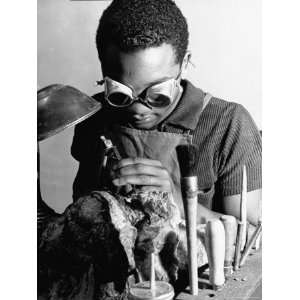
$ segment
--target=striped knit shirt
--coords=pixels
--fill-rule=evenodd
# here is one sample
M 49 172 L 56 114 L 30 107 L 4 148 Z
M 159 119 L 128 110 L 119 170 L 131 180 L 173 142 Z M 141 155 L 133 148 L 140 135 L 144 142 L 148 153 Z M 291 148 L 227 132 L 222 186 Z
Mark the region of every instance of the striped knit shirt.
M 248 191 L 256 190 L 261 188 L 261 138 L 260 133 L 250 115 L 242 105 L 213 97 L 203 110 L 203 103 L 206 93 L 195 87 L 187 79 L 181 82 L 184 89 L 182 96 L 177 106 L 169 117 L 160 124 L 155 130 L 177 133 L 189 133 L 193 135 L 193 142 L 199 147 L 199 156 L 197 171 L 199 188 L 205 192 L 199 197 L 199 202 L 208 208 L 216 210 L 221 210 L 221 199 L 225 196 L 240 194 L 242 187 L 242 167 L 246 164 Z M 100 163 L 102 158 L 99 134 L 106 123 L 118 121 L 118 117 L 110 115 L 109 108 L 104 108 L 90 118 L 76 126 L 71 152 L 74 158 L 80 162 L 79 169 L 73 185 L 73 198 L 76 199 L 82 195 L 98 188 L 99 170 Z M 93 96 L 98 101 L 103 102 L 103 93 Z

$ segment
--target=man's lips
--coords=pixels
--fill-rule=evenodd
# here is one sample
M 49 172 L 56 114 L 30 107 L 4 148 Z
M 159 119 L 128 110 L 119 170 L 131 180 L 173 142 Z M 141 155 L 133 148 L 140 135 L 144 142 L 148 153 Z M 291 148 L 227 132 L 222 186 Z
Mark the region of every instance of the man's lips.
M 139 123 L 146 123 L 152 120 L 153 118 L 153 116 L 149 114 L 150 115 L 134 115 L 130 118 L 134 121 L 132 122 Z

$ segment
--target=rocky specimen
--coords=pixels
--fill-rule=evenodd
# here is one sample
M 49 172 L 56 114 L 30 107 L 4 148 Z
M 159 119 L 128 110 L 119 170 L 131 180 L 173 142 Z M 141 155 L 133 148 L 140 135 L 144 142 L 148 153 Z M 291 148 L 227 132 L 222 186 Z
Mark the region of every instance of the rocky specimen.
M 186 271 L 186 245 L 184 228 L 180 219 L 179 211 L 170 194 L 156 191 L 148 192 L 133 192 L 128 196 L 114 195 L 107 191 L 97 191 L 79 199 L 67 208 L 63 214 L 54 216 L 45 223 L 38 238 L 38 291 L 39 299 L 63 300 L 82 300 L 127 299 L 127 294 L 130 284 L 139 280 L 149 280 L 150 254 L 155 252 L 155 269 L 156 279 L 168 281 L 176 287 L 178 280 L 178 275 Z M 199 247 L 198 264 L 202 265 L 206 262 L 202 242 L 199 238 Z

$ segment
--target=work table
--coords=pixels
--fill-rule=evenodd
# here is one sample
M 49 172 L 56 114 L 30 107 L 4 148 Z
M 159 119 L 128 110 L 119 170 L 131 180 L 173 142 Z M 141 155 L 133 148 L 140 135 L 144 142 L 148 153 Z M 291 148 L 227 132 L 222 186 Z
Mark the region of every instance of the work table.
M 208 277 L 208 270 L 202 273 L 198 280 L 199 292 L 198 296 L 193 296 L 190 294 L 188 289 L 178 295 L 175 299 L 178 300 L 203 300 L 207 299 L 220 300 L 261 300 L 261 289 L 262 271 L 261 256 L 262 258 L 261 250 L 257 251 L 253 250 L 248 257 L 244 265 L 240 269 L 236 271 L 230 276 L 226 282 L 225 286 L 219 291 L 215 291 L 211 289 L 209 284 Z

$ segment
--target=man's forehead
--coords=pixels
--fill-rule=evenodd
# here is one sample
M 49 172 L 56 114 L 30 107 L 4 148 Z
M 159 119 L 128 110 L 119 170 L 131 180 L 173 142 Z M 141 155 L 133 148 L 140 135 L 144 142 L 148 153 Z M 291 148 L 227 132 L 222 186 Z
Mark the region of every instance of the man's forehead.
M 156 47 L 151 47 L 143 49 L 139 49 L 131 52 L 121 52 L 115 45 L 108 48 L 104 57 L 105 61 L 102 63 L 103 75 L 133 87 L 138 93 L 151 85 L 176 77 L 179 71 L 179 66 L 176 62 L 176 56 L 171 45 L 167 44 L 163 44 Z
M 138 61 L 143 64 L 153 64 L 157 63 L 160 64 L 163 62 L 172 65 L 176 65 L 176 55 L 174 47 L 170 44 L 164 43 L 158 46 L 154 46 L 143 48 L 138 48 L 127 51 L 123 51 L 117 46 L 113 44 L 108 45 L 105 50 L 102 63 L 110 62 L 109 63 L 115 62 L 117 64 L 129 62 L 134 61 Z

